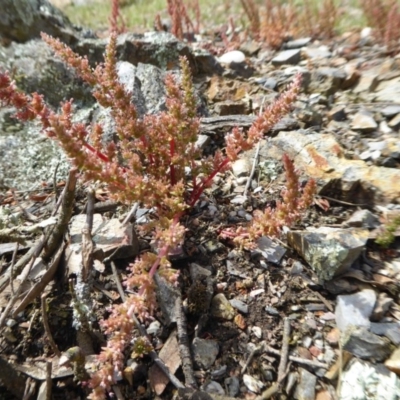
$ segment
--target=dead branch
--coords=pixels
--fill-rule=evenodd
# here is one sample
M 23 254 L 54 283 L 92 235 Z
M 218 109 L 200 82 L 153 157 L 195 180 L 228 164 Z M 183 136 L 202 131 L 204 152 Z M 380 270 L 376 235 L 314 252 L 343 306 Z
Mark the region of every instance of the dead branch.
M 60 244 L 61 240 L 67 229 L 72 215 L 75 198 L 75 192 L 77 180 L 77 175 L 78 169 L 74 167 L 70 169 L 65 189 L 65 193 L 63 199 L 61 208 L 56 226 L 54 228 L 42 255 L 42 259 L 46 262 L 48 262 L 57 249 Z
M 44 328 L 50 345 L 55 355 L 56 355 L 61 358 L 61 353 L 56 344 L 53 338 L 48 319 L 47 311 L 46 294 L 41 295 L 41 308 L 43 323 Z M 50 380 L 51 378 L 51 367 L 50 369 Z
M 281 354 L 280 363 L 278 369 L 278 377 L 277 382 L 281 383 L 285 374 L 287 364 L 289 347 L 290 333 L 291 327 L 289 318 L 284 318 L 283 336 Z
M 186 317 L 183 310 L 181 297 L 177 296 L 175 303 L 175 308 L 177 327 L 177 331 L 179 347 L 179 351 L 182 363 L 182 367 L 185 378 L 186 386 L 194 388 L 197 388 L 197 384 L 194 376 L 193 369 L 193 365 L 190 351 L 188 335 L 187 334 L 187 324 Z

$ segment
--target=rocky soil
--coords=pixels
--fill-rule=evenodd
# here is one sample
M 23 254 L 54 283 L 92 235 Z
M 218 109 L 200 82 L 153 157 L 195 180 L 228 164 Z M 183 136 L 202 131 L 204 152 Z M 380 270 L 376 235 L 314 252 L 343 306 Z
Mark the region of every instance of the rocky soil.
M 135 92 L 134 100 L 141 115 L 164 110 L 164 78 L 167 70 L 176 70 L 179 55 L 187 55 L 193 70 L 198 95 L 201 126 L 198 143 L 207 155 L 223 145 L 224 136 L 233 126 L 249 127 L 259 109 L 268 105 L 299 71 L 303 74 L 303 89 L 292 113 L 279 122 L 255 151 L 243 153 L 230 172 L 217 178 L 187 218 L 187 237 L 183 254 L 173 260 L 174 267 L 180 270 L 180 292 L 174 292 L 158 283 L 159 309 L 146 330 L 158 354 L 175 377 L 184 380 L 171 299 L 181 295 L 188 320 L 187 330 L 198 392 L 176 390 L 149 357 L 139 358 L 127 353 L 127 372 L 114 388 L 117 399 L 276 399 L 323 400 L 400 399 L 400 245 L 393 227 L 394 242 L 386 248 L 375 242 L 400 215 L 400 56 L 388 56 L 374 40 L 369 29 L 343 34 L 329 42 L 303 38 L 288 42 L 280 51 L 271 51 L 254 42 L 245 42 L 237 51 L 224 53 L 221 42 L 217 58 L 203 49 L 206 37 L 188 45 L 166 32 L 126 33 L 118 38 L 119 78 Z M 80 264 L 86 195 L 84 184 L 80 186 L 65 248 L 53 266 L 38 263 L 28 274 L 21 291 L 25 296 L 15 296 L 22 283 L 24 271 L 8 285 L 11 269 L 33 248 L 44 228 L 54 224 L 53 208 L 67 177 L 68 163 L 55 145 L 42 136 L 37 125 L 21 126 L 11 118 L 13 110 L 2 109 L 0 124 L 0 311 L 3 316 L 12 298 L 15 302 L 7 312 L 0 338 L 0 399 L 85 399 L 88 392 L 74 381 L 73 362 L 64 365 L 54 350 L 49 331 L 62 357 L 72 359 L 71 348 L 84 345 L 73 325 L 71 284 Z M 10 71 L 21 89 L 43 93 L 54 108 L 64 99 L 74 98 L 77 108 L 76 119 L 86 123 L 101 121 L 105 124 L 106 140 L 113 136 L 113 122 L 107 112 L 95 104 L 87 87 L 42 43 L 25 19 L 0 19 L 4 47 L 0 47 L 0 67 Z M 95 283 L 92 295 L 94 324 L 98 336 L 90 339 L 91 351 L 86 351 L 87 367 L 103 342 L 97 325 L 111 304 L 122 301 L 118 283 L 127 266 L 141 250 L 150 247 L 146 237 L 136 237 L 134 227 L 151 217 L 151 210 L 134 209 L 135 223 L 126 225 L 121 222 L 130 210 L 109 201 L 106 188 L 97 186 L 93 229 L 96 246 Z M 254 252 L 242 251 L 218 236 L 221 229 L 247 223 L 256 209 L 274 205 L 284 185 L 281 159 L 283 152 L 291 156 L 304 181 L 312 177 L 318 184 L 318 195 L 304 219 L 278 239 L 261 237 Z M 44 29 L 68 41 L 72 48 L 94 63 L 101 61 L 106 41 L 95 37 L 91 32 L 73 27 L 48 5 L 58 18 L 50 18 Z M 40 295 L 46 293 L 47 303 L 40 305 Z M 9 20 L 19 28 L 9 30 Z M 33 14 L 43 12 L 42 8 L 30 10 Z M 16 251 L 16 237 L 21 242 Z

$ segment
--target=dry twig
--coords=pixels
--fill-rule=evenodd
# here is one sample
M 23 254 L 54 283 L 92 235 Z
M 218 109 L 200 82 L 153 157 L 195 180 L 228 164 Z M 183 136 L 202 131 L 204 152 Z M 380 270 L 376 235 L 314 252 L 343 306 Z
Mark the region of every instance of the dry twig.
M 175 309 L 178 335 L 179 351 L 182 363 L 182 367 L 185 378 L 186 386 L 193 388 L 197 388 L 197 384 L 193 372 L 193 365 L 190 350 L 189 343 L 189 339 L 187 333 L 187 324 L 186 317 L 183 310 L 181 297 L 177 296 L 175 303 Z
M 82 282 L 86 282 L 93 267 L 93 254 L 95 245 L 92 239 L 92 235 L 94 208 L 94 189 L 88 191 L 88 198 L 86 214 L 87 215 L 85 224 L 82 230 L 82 269 L 81 274 Z
M 61 357 L 61 353 L 56 344 L 53 338 L 51 330 L 49 325 L 47 311 L 46 294 L 41 295 L 41 308 L 43 323 L 44 328 L 50 345 L 53 351 L 56 356 Z M 51 381 L 51 371 L 50 373 L 50 383 Z
M 278 369 L 278 378 L 277 380 L 279 384 L 281 383 L 285 376 L 288 357 L 289 345 L 291 327 L 289 318 L 284 318 L 283 336 L 281 354 L 280 363 Z
M 74 167 L 70 169 L 65 189 L 65 193 L 63 197 L 62 204 L 62 208 L 61 208 L 56 226 L 54 228 L 42 255 L 42 259 L 46 262 L 48 262 L 59 246 L 62 238 L 66 231 L 72 215 L 73 207 L 75 199 L 75 192 L 77 180 L 77 175 L 78 169 Z

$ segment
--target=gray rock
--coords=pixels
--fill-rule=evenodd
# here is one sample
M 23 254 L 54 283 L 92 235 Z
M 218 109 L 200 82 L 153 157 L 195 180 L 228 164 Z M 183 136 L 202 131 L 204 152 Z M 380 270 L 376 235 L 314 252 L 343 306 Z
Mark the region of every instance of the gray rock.
M 383 201 L 396 202 L 400 201 L 400 170 L 366 165 L 363 161 L 346 159 L 344 150 L 332 135 L 326 133 L 324 134 L 310 133 L 306 135 L 300 131 L 292 131 L 279 134 L 268 142 L 262 140 L 260 150 L 260 157 L 281 160 L 282 154 L 286 153 L 293 159 L 297 168 L 307 176 L 312 176 L 322 187 L 319 194 L 337 198 L 354 203 L 361 203 Z M 252 152 L 244 153 L 244 156 L 252 157 Z
M 108 220 L 104 220 L 101 214 L 94 214 L 93 218 L 92 239 L 95 245 L 93 254 L 95 259 L 102 260 L 106 257 L 113 255 L 112 260 L 117 259 L 135 257 L 139 252 L 139 243 L 135 232 L 131 224 L 124 226 L 119 220 L 115 218 Z M 79 274 L 82 260 L 82 231 L 86 222 L 86 214 L 79 214 L 72 218 L 70 224 L 70 241 L 65 252 L 65 258 L 66 264 L 69 274 Z
M 192 49 L 193 54 L 197 71 L 200 74 L 212 75 L 216 74 L 220 75 L 224 72 L 223 68 L 217 60 L 217 58 L 209 52 L 203 49 Z
M 232 171 L 233 173 L 237 178 L 245 176 L 249 176 L 252 166 L 250 162 L 251 161 L 246 158 L 241 158 L 232 163 Z
M 155 320 L 156 321 L 151 322 L 146 330 L 146 331 L 148 335 L 153 335 L 157 336 L 160 333 L 161 329 L 161 325 L 159 321 Z
M 382 140 L 376 142 L 368 141 L 368 146 L 371 151 L 380 151 L 384 150 L 387 146 L 387 142 L 386 140 Z
M 314 47 L 307 47 L 302 49 L 302 53 L 304 54 L 306 58 L 315 60 L 320 59 L 325 59 L 329 58 L 333 55 L 332 54 L 328 47 L 323 45 L 324 46 Z
M 126 61 L 119 61 L 116 67 L 119 80 L 124 86 L 125 90 L 131 95 L 131 102 L 135 105 L 138 116 L 142 117 L 148 112 L 147 103 L 146 105 L 147 99 L 144 94 L 145 87 L 144 85 L 142 91 L 142 83 L 138 76 L 138 72 L 139 66 L 144 64 L 139 64 L 137 67 L 130 63 Z M 157 74 L 154 81 L 155 87 L 159 87 L 160 83 Z M 165 98 L 165 94 L 164 92 L 160 98 L 161 100 Z M 148 65 L 151 69 L 156 67 Z M 163 83 L 160 84 L 163 86 Z
M 199 134 L 195 144 L 196 147 L 203 150 L 210 144 L 211 140 L 209 136 L 207 135 L 205 135 Z
M 161 310 L 164 324 L 168 327 L 175 323 L 176 323 L 176 306 L 175 306 L 177 298 L 181 295 L 179 291 L 157 273 L 154 276 L 154 280 L 157 288 L 156 293 L 158 304 Z
M 218 58 L 218 61 L 222 64 L 226 64 L 230 65 L 232 63 L 242 63 L 245 61 L 246 57 L 244 53 L 240 51 L 236 50 L 234 50 L 223 54 L 222 56 Z
M 140 63 L 153 65 L 164 70 L 179 69 L 179 56 L 186 56 L 194 73 L 200 72 L 197 68 L 193 54 L 188 46 L 177 39 L 173 34 L 163 32 L 147 32 L 142 34 L 126 33 L 118 36 L 117 41 L 117 56 L 120 61 L 127 61 L 136 66 Z M 107 39 L 81 39 L 78 43 L 74 44 L 73 49 L 81 55 L 86 55 L 91 64 L 102 62 L 105 49 L 107 43 Z
M 259 380 L 255 378 L 250 375 L 246 374 L 244 374 L 243 377 L 243 382 L 246 387 L 251 391 L 255 393 L 260 393 L 264 386 L 264 384 Z
M 389 371 L 384 365 L 380 364 L 375 365 L 355 359 L 350 361 L 346 370 L 342 373 L 341 377 L 339 398 L 343 400 L 366 400 L 370 399 L 379 400 L 396 400 L 399 398 L 400 386 L 400 380 L 394 373 Z
M 400 114 L 400 105 L 392 104 L 394 105 L 389 105 L 385 107 L 380 111 L 383 116 L 387 118 L 390 118 L 395 116 L 398 114 Z
M 317 381 L 317 377 L 305 369 L 299 367 L 299 380 L 296 389 L 294 397 L 298 400 L 315 400 L 315 388 Z
M 351 265 L 359 256 L 363 250 L 368 239 L 368 231 L 362 230 L 351 230 L 328 228 L 323 227 L 315 229 L 313 228 L 308 231 L 290 231 L 287 235 L 288 243 L 296 249 L 299 253 L 311 266 L 321 281 L 327 281 L 347 270 Z
M 341 295 L 337 297 L 337 303 L 335 311 L 336 321 L 337 326 L 343 333 L 349 325 L 362 326 L 368 328 L 371 324 L 369 319 L 376 303 L 376 294 L 374 290 L 370 289 L 365 289 L 357 293 L 349 295 Z
M 296 370 L 296 372 L 290 372 L 288 375 L 285 389 L 287 394 L 290 394 L 293 388 L 297 382 L 298 380 L 299 374 Z
M 202 387 L 205 392 L 209 393 L 223 396 L 225 393 L 224 389 L 223 388 L 218 382 L 214 381 L 210 381 L 206 383 L 202 386 Z M 203 398 L 204 397 L 200 398 L 203 399 Z M 213 398 L 212 396 L 211 399 Z
M 379 123 L 379 131 L 384 134 L 388 134 L 392 132 L 393 132 L 391 128 L 388 125 L 385 119 Z
M 394 118 L 389 121 L 388 125 L 391 129 L 396 131 L 399 130 L 400 126 L 400 114 L 397 114 Z
M 400 322 L 395 322 L 379 323 L 371 322 L 370 329 L 371 332 L 377 335 L 384 336 L 388 338 L 394 345 L 399 346 L 400 344 Z
M 232 306 L 239 311 L 244 314 L 248 314 L 249 309 L 247 304 L 240 300 L 236 299 L 233 299 L 229 301 Z
M 389 80 L 381 81 L 377 86 L 375 90 L 374 96 L 374 100 L 376 101 L 400 104 L 400 78 L 399 77 Z
M 312 72 L 311 80 L 307 91 L 311 92 L 320 93 L 326 96 L 332 95 L 338 91 L 341 87 L 347 76 L 346 72 L 336 68 L 332 68 L 322 67 Z
M 377 303 L 376 301 L 375 307 L 371 316 L 371 320 L 374 321 L 379 322 L 386 314 L 392 306 L 394 303 L 394 299 L 388 296 L 385 292 L 381 292 L 378 296 Z
M 24 91 L 28 93 L 38 92 L 40 94 L 44 95 L 46 102 L 55 108 L 59 107 L 62 101 L 73 98 L 76 105 L 92 105 L 94 102 L 91 92 L 90 87 L 82 82 L 71 68 L 69 68 L 58 58 L 47 44 L 39 39 L 35 39 L 24 44 L 14 43 L 6 48 L 0 48 L 0 65 L 3 70 L 13 71 L 17 86 Z
M 204 370 L 208 370 L 214 363 L 218 354 L 219 350 L 218 343 L 214 340 L 207 340 L 196 337 L 193 341 L 191 348 L 193 355 L 193 359 L 196 367 Z
M 212 371 L 211 372 L 211 376 L 213 379 L 217 379 L 221 378 L 226 374 L 227 370 L 227 365 L 222 365 L 222 366 Z
M 270 306 L 266 306 L 265 309 L 266 313 L 273 316 L 279 316 L 279 311 L 274 307 Z
M 211 276 L 211 272 L 207 269 L 202 267 L 199 265 L 195 263 L 191 263 L 189 266 L 189 270 L 192 281 L 193 282 L 199 279 L 207 278 L 207 277 Z
M 50 140 L 46 140 L 38 127 L 31 124 L 21 126 L 17 121 L 12 121 L 2 124 L 4 130 L 0 131 L 0 189 L 6 189 L 12 187 L 22 190 L 31 190 L 40 186 L 41 182 L 53 182 L 55 170 L 57 169 L 57 176 L 65 178 L 68 174 L 70 168 L 70 164 L 65 155 L 55 141 Z
M 234 276 L 239 276 L 237 277 L 245 278 L 247 277 L 247 273 L 240 268 L 240 266 L 236 267 L 237 264 L 229 260 L 227 260 L 226 264 L 228 273 Z
M 374 334 L 369 331 L 365 327 L 352 325 L 348 327 L 341 339 L 343 349 L 362 359 L 372 359 L 378 362 L 385 360 L 390 355 L 391 351 L 390 341 L 387 339 Z
M 262 330 L 261 328 L 257 326 L 253 326 L 252 328 L 251 326 L 251 331 L 255 336 L 257 339 L 261 339 L 262 337 Z
M 373 116 L 366 112 L 358 112 L 353 118 L 352 122 L 351 123 L 351 129 L 366 133 L 376 130 L 378 127 L 378 125 L 374 119 Z
M 146 109 L 146 113 L 155 114 L 166 110 L 165 95 L 166 95 L 164 82 L 165 78 L 165 73 L 159 68 L 150 64 L 139 63 L 137 67 L 136 75 L 139 80 L 141 92 L 145 101 Z
M 345 106 L 343 105 L 339 105 L 334 107 L 328 113 L 328 118 L 335 121 L 342 121 L 346 119 L 346 115 Z
M 306 46 L 310 43 L 312 39 L 309 37 L 305 37 L 307 38 L 301 38 L 294 40 L 289 41 L 286 43 L 285 43 L 284 47 L 288 49 L 297 49 Z
M 18 42 L 25 42 L 40 37 L 40 33 L 43 32 L 60 39 L 65 43 L 69 44 L 77 40 L 78 31 L 63 13 L 46 0 L 1 0 L 2 11 L 0 15 L 0 35 L 8 40 Z
M 353 213 L 348 220 L 343 223 L 344 226 L 350 227 L 361 228 L 372 229 L 376 228 L 380 225 L 379 218 L 368 210 L 364 209 L 365 210 L 358 210 Z
M 357 85 L 355 87 L 352 91 L 354 92 L 352 93 L 359 94 L 365 92 L 373 92 L 376 88 L 377 87 L 379 82 L 378 78 L 378 74 L 374 73 L 364 73 L 360 78 Z
M 235 314 L 235 310 L 226 298 L 224 294 L 220 293 L 216 295 L 212 298 L 211 305 L 211 315 L 217 318 L 219 318 L 227 320 L 231 320 L 234 318 Z
M 276 264 L 279 264 L 282 259 L 286 253 L 287 250 L 282 246 L 265 236 L 261 236 L 256 242 L 257 247 L 254 249 L 253 253 L 260 254 L 269 262 Z
M 240 385 L 239 379 L 235 376 L 231 376 L 233 377 L 226 378 L 224 382 L 228 390 L 228 395 L 232 397 L 236 397 L 239 393 Z
M 301 58 L 301 50 L 295 49 L 291 50 L 286 50 L 281 52 L 271 60 L 271 62 L 274 66 L 278 66 L 287 64 L 291 64 L 295 65 L 299 63 Z

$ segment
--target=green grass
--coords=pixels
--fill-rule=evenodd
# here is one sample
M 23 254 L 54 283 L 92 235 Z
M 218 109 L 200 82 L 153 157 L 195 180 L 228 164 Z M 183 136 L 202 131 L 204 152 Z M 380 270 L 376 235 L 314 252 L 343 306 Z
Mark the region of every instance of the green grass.
M 136 32 L 142 32 L 146 30 L 152 30 L 154 25 L 155 15 L 160 14 L 161 18 L 168 18 L 166 0 L 121 0 L 122 7 L 121 11 L 129 31 Z M 240 0 L 224 0 L 217 2 L 214 0 L 200 0 L 201 18 L 202 27 L 208 30 L 211 28 L 218 28 L 228 23 L 230 17 L 232 18 L 236 26 L 240 26 L 247 25 L 247 18 L 241 5 Z M 108 20 L 110 14 L 111 0 L 96 0 L 91 3 L 83 5 L 73 5 L 66 6 L 63 10 L 74 24 L 90 28 L 97 32 L 106 31 L 109 25 Z M 336 0 L 339 7 L 339 16 L 337 26 L 338 34 L 359 27 L 365 26 L 365 19 L 358 5 L 360 0 Z M 262 5 L 265 0 L 255 0 L 256 3 Z M 301 6 L 303 0 L 295 0 L 295 3 Z M 316 5 L 321 4 L 322 0 L 313 0 Z M 187 5 L 190 2 L 184 0 Z M 189 15 L 191 10 L 189 6 Z
M 109 19 L 111 8 L 111 0 L 99 0 L 89 4 L 79 5 L 72 4 L 62 9 L 70 19 L 75 24 L 93 29 L 95 31 L 103 31 L 108 29 L 109 23 Z M 121 9 L 121 13 L 129 30 L 138 31 L 145 29 L 150 29 L 153 25 L 155 16 L 160 12 L 165 14 L 166 10 L 166 0 L 137 0 L 135 1 L 124 1 L 125 5 Z
M 123 4 L 121 11 L 127 27 L 129 31 L 139 32 L 145 30 L 149 30 L 153 29 L 155 17 L 158 13 L 163 18 L 168 18 L 166 0 L 126 0 Z M 102 31 L 108 29 L 108 19 L 110 14 L 111 4 L 111 0 L 99 0 L 90 4 L 82 5 L 68 5 L 63 10 L 73 23 L 82 26 L 90 28 L 96 31 Z M 216 5 L 214 0 L 201 0 L 201 21 L 218 26 L 228 22 L 227 13 L 230 13 L 233 7 L 231 2 L 226 1 Z M 190 8 L 188 13 L 193 17 Z M 236 7 L 238 11 L 240 7 Z

